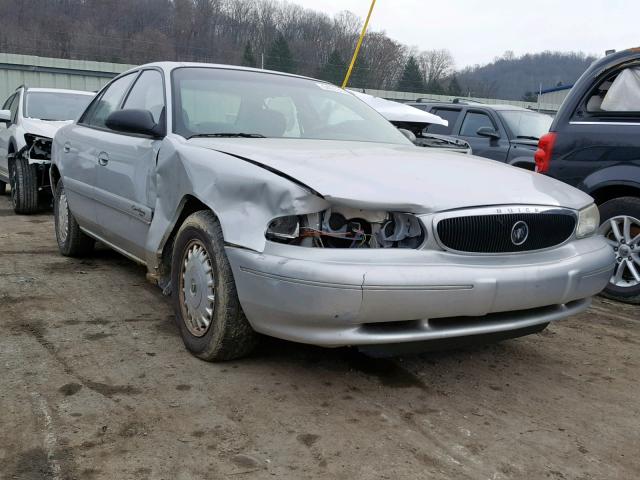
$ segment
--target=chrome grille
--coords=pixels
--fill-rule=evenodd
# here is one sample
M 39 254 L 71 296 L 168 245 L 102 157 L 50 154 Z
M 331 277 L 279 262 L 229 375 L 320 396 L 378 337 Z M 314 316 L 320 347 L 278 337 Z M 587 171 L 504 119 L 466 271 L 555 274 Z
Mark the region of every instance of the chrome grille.
M 496 253 L 510 253 L 539 250 L 559 245 L 568 240 L 575 230 L 577 218 L 573 210 L 544 207 L 506 207 L 504 208 L 492 208 L 458 212 L 450 212 L 436 220 L 436 232 L 441 245 L 446 249 L 462 252 L 487 254 Z

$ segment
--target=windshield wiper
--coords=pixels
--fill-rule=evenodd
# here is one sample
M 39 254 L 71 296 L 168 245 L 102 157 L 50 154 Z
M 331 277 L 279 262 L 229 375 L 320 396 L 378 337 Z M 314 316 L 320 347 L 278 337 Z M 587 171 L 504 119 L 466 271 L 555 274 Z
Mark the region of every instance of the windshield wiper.
M 521 139 L 527 139 L 539 141 L 539 137 L 531 136 L 525 136 L 519 135 L 515 137 Z
M 189 137 L 189 139 L 194 138 L 212 137 L 225 138 L 266 138 L 264 135 L 256 133 L 247 133 L 236 132 L 232 133 L 203 133 L 195 134 Z

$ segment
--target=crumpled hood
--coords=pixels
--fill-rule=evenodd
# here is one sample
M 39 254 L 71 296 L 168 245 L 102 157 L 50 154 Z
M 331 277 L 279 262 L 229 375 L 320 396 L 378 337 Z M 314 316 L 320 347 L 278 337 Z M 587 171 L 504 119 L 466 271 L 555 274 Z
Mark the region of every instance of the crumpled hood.
M 74 122 L 70 121 L 53 121 L 28 118 L 24 118 L 22 121 L 22 126 L 26 133 L 32 134 L 53 139 L 57 131 L 64 126 Z
M 193 138 L 188 144 L 237 156 L 287 175 L 310 187 L 330 201 L 359 208 L 381 208 L 422 213 L 434 212 L 467 207 L 506 204 L 522 204 L 560 206 L 578 209 L 592 203 L 591 197 L 576 189 L 552 178 L 490 160 L 460 153 L 438 151 L 410 146 L 342 141 L 290 139 Z

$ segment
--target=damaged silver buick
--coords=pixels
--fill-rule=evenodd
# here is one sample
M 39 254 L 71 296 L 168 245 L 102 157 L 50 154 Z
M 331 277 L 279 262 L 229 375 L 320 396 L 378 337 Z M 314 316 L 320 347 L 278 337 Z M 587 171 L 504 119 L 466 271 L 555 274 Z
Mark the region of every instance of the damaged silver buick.
M 204 360 L 225 360 L 246 355 L 256 343 L 257 333 L 323 346 L 443 345 L 455 340 L 516 337 L 542 330 L 550 322 L 583 311 L 612 276 L 614 251 L 597 232 L 600 217 L 591 197 L 551 178 L 472 156 L 418 148 L 366 103 L 328 83 L 291 75 L 222 65 L 159 63 L 139 67 L 117 77 L 100 92 L 76 123 L 60 129 L 53 142 L 51 180 L 55 193 L 56 236 L 62 255 L 88 255 L 96 240 L 147 266 L 149 278 L 172 296 L 178 324 L 187 349 Z

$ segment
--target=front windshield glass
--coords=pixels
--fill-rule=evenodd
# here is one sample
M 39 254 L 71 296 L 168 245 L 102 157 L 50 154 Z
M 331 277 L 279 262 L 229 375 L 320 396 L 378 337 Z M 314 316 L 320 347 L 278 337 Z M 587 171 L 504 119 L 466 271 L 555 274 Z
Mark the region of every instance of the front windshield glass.
M 280 75 L 248 71 L 193 67 L 184 67 L 173 71 L 174 119 L 174 132 L 187 138 L 195 136 L 237 134 L 275 138 L 339 140 L 411 144 L 403 135 L 378 113 L 359 99 L 337 87 L 323 82 Z
M 515 137 L 522 138 L 528 138 L 536 140 L 549 131 L 553 119 L 551 116 L 535 112 L 523 111 L 512 111 L 497 111 L 505 122 Z
M 47 120 L 59 121 L 74 120 L 79 117 L 93 97 L 90 95 L 70 93 L 54 92 L 39 92 L 27 92 L 25 117 Z

